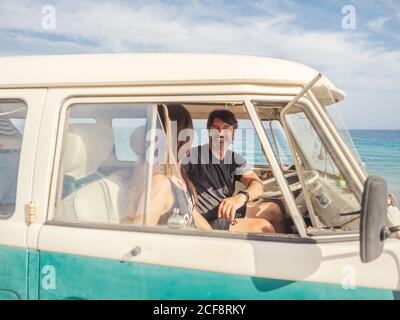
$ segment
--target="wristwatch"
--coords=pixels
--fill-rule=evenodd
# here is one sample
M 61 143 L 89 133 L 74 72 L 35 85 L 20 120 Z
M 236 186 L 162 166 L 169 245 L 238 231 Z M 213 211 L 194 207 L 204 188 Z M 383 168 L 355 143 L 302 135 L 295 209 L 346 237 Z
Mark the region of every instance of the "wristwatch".
M 244 203 L 246 203 L 250 200 L 250 196 L 248 192 L 243 190 L 242 190 L 237 193 L 239 194 L 244 194 L 246 197 L 246 202 Z

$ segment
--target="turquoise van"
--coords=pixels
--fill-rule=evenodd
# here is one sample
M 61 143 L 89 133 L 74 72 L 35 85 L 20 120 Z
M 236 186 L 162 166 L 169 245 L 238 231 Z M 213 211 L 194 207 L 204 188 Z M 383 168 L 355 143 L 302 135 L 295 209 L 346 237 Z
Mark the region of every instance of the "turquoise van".
M 260 57 L 182 54 L 116 54 L 102 55 L 46 56 L 0 58 L 0 231 L 0 299 L 397 299 L 400 288 L 399 206 L 395 197 L 387 191 L 386 181 L 378 177 L 370 176 L 360 160 L 338 113 L 338 108 L 346 95 L 325 77 L 309 67 L 288 61 Z M 282 206 L 290 230 L 289 234 L 245 233 L 222 231 L 203 231 L 169 224 L 156 227 L 147 226 L 146 222 L 134 223 L 128 218 L 138 213 L 130 210 L 134 192 L 144 199 L 143 215 L 151 213 L 152 162 L 142 167 L 143 154 L 156 143 L 152 130 L 158 127 L 157 104 L 180 103 L 190 111 L 201 143 L 208 114 L 216 108 L 227 108 L 236 114 L 242 132 L 234 147 L 253 162 L 254 170 L 261 175 L 269 171 L 273 176 L 263 181 L 265 192 L 257 201 L 274 201 Z M 244 187 L 237 183 L 237 191 Z

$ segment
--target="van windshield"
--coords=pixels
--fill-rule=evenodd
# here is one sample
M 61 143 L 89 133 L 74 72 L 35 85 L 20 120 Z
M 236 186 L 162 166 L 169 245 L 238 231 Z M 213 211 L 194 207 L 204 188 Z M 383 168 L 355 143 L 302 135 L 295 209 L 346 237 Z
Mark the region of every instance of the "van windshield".
M 352 181 L 340 170 L 332 151 L 332 147 L 320 135 L 317 127 L 311 119 L 311 114 L 308 109 L 299 104 L 295 104 L 283 113 L 282 111 L 286 104 L 282 104 L 281 108 L 272 112 L 263 102 L 259 101 L 254 103 L 257 112 L 263 123 L 267 137 L 277 159 L 281 164 L 290 185 L 289 177 L 292 173 L 288 169 L 293 169 L 305 179 L 300 192 L 293 192 L 297 206 L 305 219 L 308 227 L 341 229 L 346 231 L 357 230 L 359 226 L 359 220 L 360 205 L 353 191 Z M 288 164 L 293 165 L 288 168 Z

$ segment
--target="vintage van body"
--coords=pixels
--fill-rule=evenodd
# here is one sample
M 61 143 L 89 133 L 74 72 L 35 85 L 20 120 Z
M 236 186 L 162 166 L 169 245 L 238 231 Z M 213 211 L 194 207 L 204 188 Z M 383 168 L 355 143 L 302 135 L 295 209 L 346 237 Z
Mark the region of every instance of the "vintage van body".
M 364 183 L 368 174 L 327 109 L 344 99 L 344 93 L 313 69 L 293 62 L 266 58 L 238 56 L 181 54 L 117 54 L 108 55 L 45 56 L 0 58 L 0 117 L 8 118 L 20 132 L 12 133 L 0 127 L 0 156 L 9 156 L 9 149 L 18 154 L 13 160 L 0 160 L 0 183 L 4 185 L 15 180 L 15 199 L 1 204 L 0 227 L 0 299 L 339 299 L 397 299 L 400 288 L 400 243 L 397 237 L 387 239 L 383 255 L 368 264 L 360 261 L 359 221 Z M 114 172 L 132 167 L 132 160 L 117 148 L 115 124 L 129 127 L 134 116 L 154 124 L 157 104 L 184 103 L 197 123 L 203 123 L 210 111 L 220 106 L 232 110 L 238 118 L 251 124 L 260 142 L 266 162 L 254 166 L 257 173 L 271 169 L 276 179 L 266 181 L 265 198 L 280 201 L 292 226 L 291 234 L 246 234 L 221 231 L 201 232 L 197 230 L 150 227 L 121 223 L 111 214 L 120 186 L 110 178 Z M 280 126 L 294 163 L 284 170 L 279 155 L 278 139 L 265 123 Z M 400 225 L 400 213 L 394 196 L 390 195 L 387 226 Z M 136 182 L 148 191 L 151 172 Z M 123 145 L 130 139 L 133 150 L 137 144 L 134 138 L 122 134 L 118 139 Z M 316 140 L 308 143 L 302 133 L 304 128 L 313 130 L 312 135 Z M 68 177 L 73 178 L 74 186 L 64 197 Z M 310 149 L 320 150 L 319 154 L 307 156 Z M 305 127 L 295 124 L 304 120 L 311 124 Z M 326 166 L 312 166 L 321 160 Z M 111 197 L 105 200 L 104 187 Z M 15 169 L 3 168 L 6 162 Z M 292 183 L 289 177 L 299 178 Z

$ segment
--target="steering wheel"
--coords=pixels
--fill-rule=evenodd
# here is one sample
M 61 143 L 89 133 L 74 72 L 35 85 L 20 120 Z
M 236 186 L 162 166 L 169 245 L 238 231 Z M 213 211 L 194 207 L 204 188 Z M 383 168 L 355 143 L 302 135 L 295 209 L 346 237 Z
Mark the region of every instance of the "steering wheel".
M 281 191 L 275 177 L 273 177 L 263 181 L 264 190 L 268 190 L 260 197 L 263 198 L 270 198 L 280 196 L 282 195 Z M 302 187 L 297 171 L 293 173 L 288 173 L 284 175 L 284 176 L 288 182 L 290 190 L 293 192 L 300 190 Z M 307 186 L 313 184 L 319 177 L 318 171 L 303 171 L 303 175 Z

